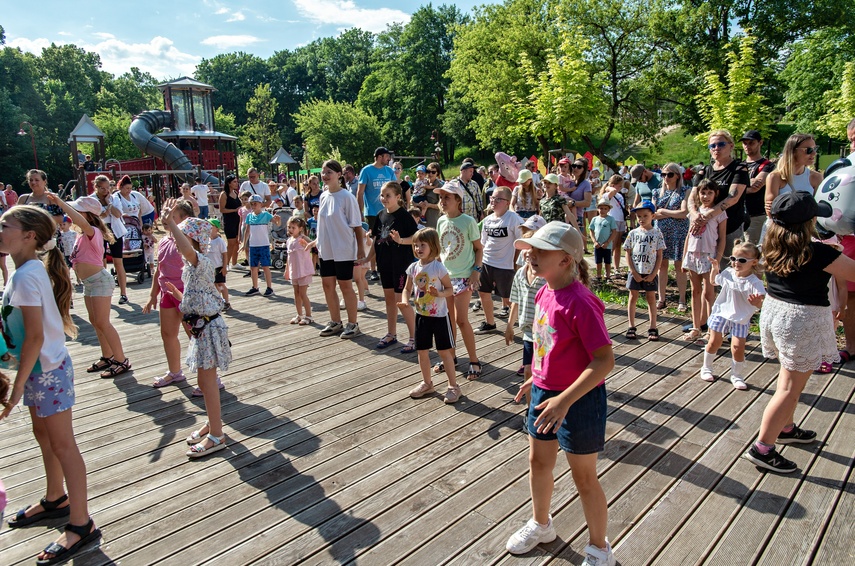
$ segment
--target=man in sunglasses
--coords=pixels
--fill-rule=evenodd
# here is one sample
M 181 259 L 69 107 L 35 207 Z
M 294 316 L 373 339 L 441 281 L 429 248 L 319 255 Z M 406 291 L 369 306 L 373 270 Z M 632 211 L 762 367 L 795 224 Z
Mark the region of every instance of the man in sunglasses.
M 762 227 L 767 217 L 765 210 L 765 192 L 766 178 L 775 168 L 775 163 L 766 158 L 762 154 L 763 139 L 761 133 L 756 130 L 747 130 L 740 140 L 746 156 L 745 163 L 748 167 L 750 182 L 746 189 L 745 206 L 746 212 L 750 218 L 747 230 L 748 239 L 759 246 Z
M 481 187 L 473 179 L 475 167 L 474 163 L 464 160 L 460 167 L 459 182 L 464 191 L 463 206 L 463 213 L 470 216 L 479 222 L 483 219 L 484 202 Z

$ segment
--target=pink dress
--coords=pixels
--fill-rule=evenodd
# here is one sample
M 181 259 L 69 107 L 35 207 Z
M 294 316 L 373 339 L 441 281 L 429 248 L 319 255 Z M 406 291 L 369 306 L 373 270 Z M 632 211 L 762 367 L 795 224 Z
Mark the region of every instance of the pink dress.
M 297 238 L 289 237 L 287 241 L 287 248 L 288 256 L 286 274 L 286 278 L 290 280 L 292 284 L 305 285 L 309 284 L 315 271 L 312 259 L 311 252 L 305 250 L 305 245 L 304 238 Z

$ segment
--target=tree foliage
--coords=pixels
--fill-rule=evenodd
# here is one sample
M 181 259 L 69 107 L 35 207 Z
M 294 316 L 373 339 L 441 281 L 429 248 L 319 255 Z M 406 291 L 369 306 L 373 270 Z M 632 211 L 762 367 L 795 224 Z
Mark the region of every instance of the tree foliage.
M 105 135 L 105 153 L 109 158 L 121 160 L 138 158 L 142 155 L 132 142 L 128 134 L 128 129 L 132 120 L 132 114 L 120 108 L 110 107 L 98 111 L 92 118 L 93 122 L 100 128 Z
M 828 111 L 821 117 L 817 125 L 820 131 L 834 137 L 842 137 L 846 135 L 849 122 L 855 117 L 855 62 L 851 61 L 845 63 L 840 89 L 836 92 L 830 91 L 826 93 Z
M 270 86 L 265 83 L 257 86 L 253 95 L 246 104 L 246 112 L 248 116 L 248 120 L 244 130 L 244 145 L 253 162 L 260 166 L 267 163 L 279 147 L 280 141 L 276 126 L 275 118 L 277 107 L 277 102 L 272 96 Z
M 382 129 L 376 117 L 351 103 L 316 100 L 302 103 L 294 117 L 298 133 L 302 134 L 306 144 L 306 152 L 309 156 L 309 164 L 313 167 L 317 167 L 336 152 L 347 162 L 364 164 L 372 160 L 374 149 L 382 143 Z

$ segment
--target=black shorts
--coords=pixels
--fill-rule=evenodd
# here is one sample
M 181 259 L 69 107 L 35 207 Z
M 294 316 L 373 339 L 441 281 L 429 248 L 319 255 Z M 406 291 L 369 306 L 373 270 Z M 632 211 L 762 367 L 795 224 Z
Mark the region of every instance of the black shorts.
M 112 258 L 121 260 L 123 257 L 123 236 L 115 239 L 114 243 L 110 244 L 109 245 L 110 254 Z
M 494 267 L 484 264 L 479 283 L 479 292 L 487 293 L 491 293 L 495 291 L 498 296 L 504 299 L 509 299 L 515 271 L 512 269 L 503 269 Z
M 320 273 L 321 277 L 335 277 L 339 281 L 353 280 L 354 261 L 341 261 L 325 260 L 321 257 L 320 262 Z
M 221 268 L 215 268 L 215 276 L 214 283 L 216 284 L 221 283 L 225 283 L 226 281 L 226 276 L 222 273 Z
M 595 248 L 594 251 L 595 260 L 595 264 L 600 265 L 598 264 L 604 263 L 611 266 L 612 260 L 612 250 L 604 248 Z
M 628 276 L 626 287 L 629 290 L 643 291 L 648 292 L 652 292 L 657 291 L 658 287 L 658 275 L 654 280 L 650 282 L 644 281 L 639 282 L 634 279 L 631 272 Z
M 440 317 L 432 317 L 416 314 L 415 327 L 415 346 L 417 351 L 422 350 L 429 350 L 432 346 L 435 338 L 437 352 L 450 349 L 454 347 L 453 335 L 449 319 L 447 315 Z
M 383 289 L 393 289 L 395 293 L 402 293 L 405 286 L 407 277 L 406 272 L 406 267 L 403 269 L 399 269 L 395 266 L 384 266 L 382 267 L 378 265 L 378 271 Z

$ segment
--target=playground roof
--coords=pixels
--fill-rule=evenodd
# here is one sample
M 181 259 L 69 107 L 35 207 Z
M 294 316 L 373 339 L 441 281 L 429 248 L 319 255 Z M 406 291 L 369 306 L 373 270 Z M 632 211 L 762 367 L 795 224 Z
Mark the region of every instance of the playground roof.
M 180 89 L 183 88 L 190 88 L 213 91 L 217 90 L 212 86 L 201 82 L 186 76 L 169 82 L 158 85 L 156 87 L 162 91 L 165 91 L 167 87 Z
M 96 143 L 104 139 L 105 135 L 94 123 L 89 117 L 88 115 L 84 114 L 68 138 L 69 143 L 75 140 L 78 142 L 91 143 Z
M 214 139 L 220 139 L 233 141 L 238 139 L 236 137 L 226 134 L 214 131 L 191 131 L 184 130 L 180 131 L 171 131 L 159 133 L 158 136 L 165 139 L 180 138 Z
M 277 164 L 296 165 L 297 163 L 283 147 L 280 147 L 277 151 L 275 155 L 270 159 L 269 164 Z

